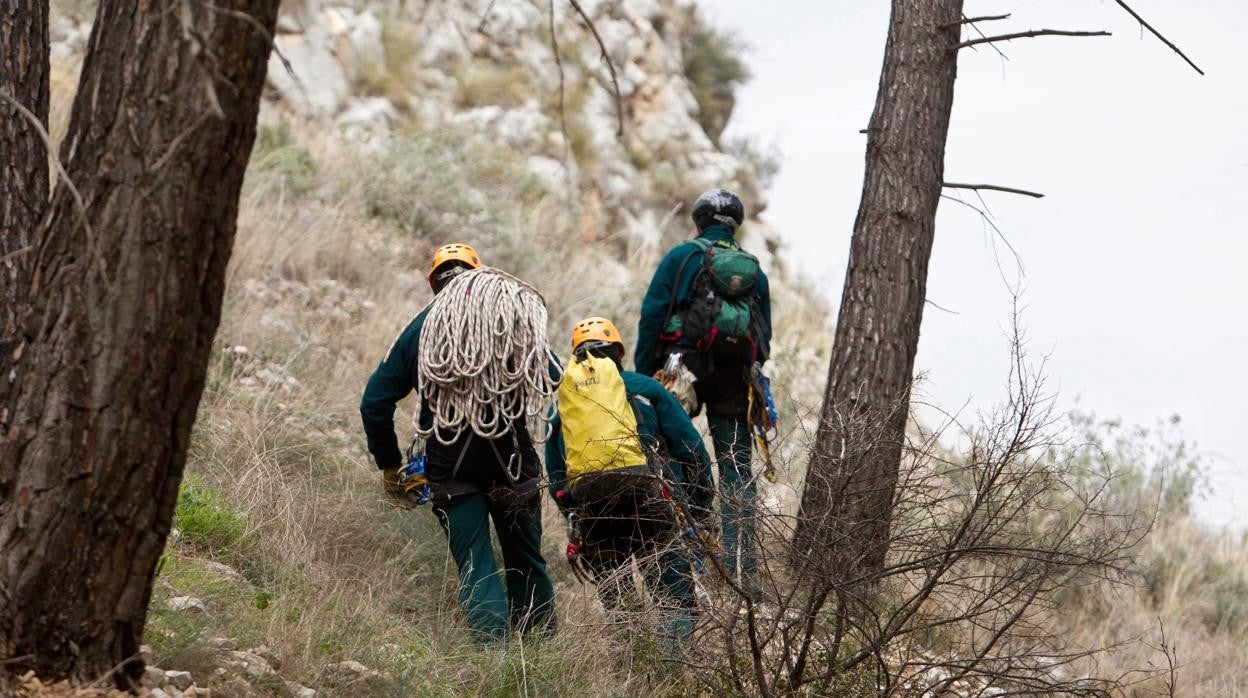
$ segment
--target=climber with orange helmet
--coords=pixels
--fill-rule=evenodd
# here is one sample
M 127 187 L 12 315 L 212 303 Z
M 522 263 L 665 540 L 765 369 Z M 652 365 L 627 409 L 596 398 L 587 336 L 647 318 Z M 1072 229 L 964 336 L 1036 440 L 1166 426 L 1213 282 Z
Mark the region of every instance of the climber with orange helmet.
M 667 640 L 683 640 L 690 635 L 695 604 L 689 554 L 679 539 L 686 529 L 708 518 L 712 491 L 710 459 L 688 415 L 672 395 L 652 378 L 621 369 L 626 347 L 616 327 L 609 319 L 593 317 L 576 324 L 572 334 L 573 356 L 567 366 L 560 385 L 552 435 L 545 448 L 549 493 L 569 522 L 568 558 L 579 578 L 582 573 L 597 586 L 603 606 L 613 615 L 621 611 L 625 590 L 632 584 L 630 561 L 635 557 L 644 573 L 648 589 L 664 618 L 661 627 Z
M 448 439 L 429 437 L 420 453 L 412 453 L 408 462 L 417 461 L 424 468 L 419 480 L 427 495 L 416 502 L 405 498 L 405 460 L 394 431 L 395 404 L 421 387 L 420 360 L 421 333 L 431 315 L 432 303 L 407 325 L 369 379 L 360 407 L 369 450 L 382 474 L 384 492 L 397 506 L 410 507 L 430 497 L 459 571 L 459 599 L 473 637 L 484 640 L 505 639 L 513 633 L 534 630 L 548 632 L 554 629 L 554 593 L 541 551 L 540 472 L 536 451 L 524 419 L 516 419 L 501 438 L 485 438 L 465 427 Z M 437 302 L 450 299 L 440 294 L 452 284 L 472 281 L 459 278 L 472 270 L 488 273 L 475 249 L 466 244 L 449 244 L 436 250 L 427 279 Z M 422 398 L 417 431 L 431 432 L 435 423 L 434 406 Z M 490 534 L 492 518 L 504 564 L 496 561 Z

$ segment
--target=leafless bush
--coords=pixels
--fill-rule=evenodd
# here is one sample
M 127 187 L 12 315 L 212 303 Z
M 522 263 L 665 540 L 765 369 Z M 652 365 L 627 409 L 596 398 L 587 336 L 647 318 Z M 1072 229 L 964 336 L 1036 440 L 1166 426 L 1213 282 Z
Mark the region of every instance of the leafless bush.
M 1151 521 L 1106 505 L 1107 491 L 1116 473 L 1090 468 L 1078 455 L 1080 446 L 1064 435 L 1052 398 L 1044 392 L 1043 364 L 1029 364 L 1017 332 L 1012 341 L 1008 400 L 973 426 L 965 426 L 954 416 L 934 432 L 913 427 L 904 446 L 905 457 L 895 492 L 884 566 L 850 566 L 840 553 L 844 540 L 824 540 L 809 550 L 795 550 L 792 535 L 798 517 L 773 513 L 758 517 L 760 601 L 713 563 L 703 582 L 720 589 L 721 601 L 706 613 L 687 663 L 710 688 L 748 695 L 1049 695 L 1106 696 L 1126 679 L 1096 678 L 1090 664 L 1103 647 L 1074 646 L 1053 623 L 1063 598 L 1086 585 L 1124 582 L 1133 549 L 1147 531 Z M 885 434 L 863 423 L 847 433 Z M 850 525 L 837 527 L 851 537 L 862 531 Z M 957 454 L 940 445 L 959 442 Z M 846 444 L 849 451 L 875 444 Z

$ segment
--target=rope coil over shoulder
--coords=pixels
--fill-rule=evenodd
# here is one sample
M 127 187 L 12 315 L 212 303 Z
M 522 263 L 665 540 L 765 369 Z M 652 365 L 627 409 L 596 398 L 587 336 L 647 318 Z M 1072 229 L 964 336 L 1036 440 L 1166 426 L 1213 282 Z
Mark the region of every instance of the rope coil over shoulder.
M 496 439 L 508 434 L 514 421 L 537 418 L 545 423 L 542 441 L 549 431 L 549 417 L 546 408 L 558 388 L 559 376 L 550 376 L 550 347 L 546 332 L 548 315 L 544 299 L 535 288 L 500 270 L 484 266 L 458 275 L 432 300 L 421 334 L 418 358 L 419 383 L 416 428 L 421 435 L 448 446 L 466 429 L 485 439 Z M 418 418 L 422 406 L 427 404 L 434 417 L 432 429 L 421 430 Z

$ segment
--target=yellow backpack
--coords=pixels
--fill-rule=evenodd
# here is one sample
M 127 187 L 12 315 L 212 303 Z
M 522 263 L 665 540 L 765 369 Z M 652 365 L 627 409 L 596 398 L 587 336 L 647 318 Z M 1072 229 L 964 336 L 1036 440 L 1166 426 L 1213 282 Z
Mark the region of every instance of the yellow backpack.
M 628 398 L 622 377 L 613 360 L 591 356 L 581 359 L 573 358 L 565 371 L 558 390 L 558 408 L 561 420 L 566 459 L 566 473 L 569 483 L 584 474 L 605 472 L 648 464 L 638 433 L 637 419 Z

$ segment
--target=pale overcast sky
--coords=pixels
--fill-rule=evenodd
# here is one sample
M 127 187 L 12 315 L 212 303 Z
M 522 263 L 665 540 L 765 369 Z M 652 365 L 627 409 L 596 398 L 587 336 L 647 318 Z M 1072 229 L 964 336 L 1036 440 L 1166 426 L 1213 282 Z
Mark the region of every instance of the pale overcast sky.
M 1187 435 L 1211 456 L 1216 492 L 1200 509 L 1205 521 L 1248 526 L 1248 461 L 1242 441 L 1248 378 L 1242 359 L 1248 340 L 1248 199 L 1248 0 L 1132 0 L 1135 9 L 1187 52 L 1208 74 L 1202 78 L 1109 0 L 967 0 L 967 15 L 1013 14 L 1012 20 L 983 25 L 991 34 L 1042 28 L 1113 31 L 1112 38 L 1041 37 L 1000 44 L 1008 61 L 988 47 L 962 54 L 945 169 L 947 181 L 996 183 L 1044 192 L 1043 200 L 987 193 L 996 222 L 1025 261 L 1025 323 L 1035 352 L 1052 354 L 1048 370 L 1062 406 L 1079 406 L 1146 426 L 1177 413 Z M 839 297 L 862 178 L 866 126 L 872 110 L 886 34 L 889 2 L 702 0 L 710 20 L 750 46 L 747 58 L 756 78 L 741 92 L 730 133 L 755 135 L 778 144 L 785 162 L 764 217 L 783 232 L 795 264 L 814 277 L 835 302 Z M 926 309 L 917 369 L 927 373 L 926 397 L 946 406 L 987 406 L 1003 397 L 1010 296 L 994 261 L 992 238 L 974 212 L 943 201 L 930 270 L 928 297 L 957 315 Z

